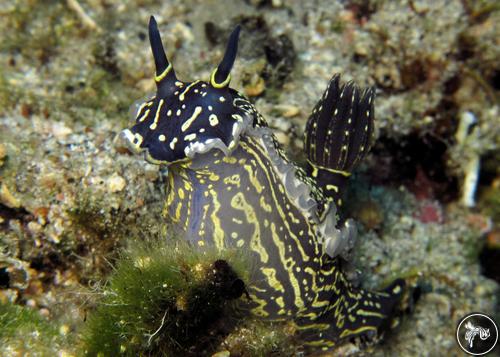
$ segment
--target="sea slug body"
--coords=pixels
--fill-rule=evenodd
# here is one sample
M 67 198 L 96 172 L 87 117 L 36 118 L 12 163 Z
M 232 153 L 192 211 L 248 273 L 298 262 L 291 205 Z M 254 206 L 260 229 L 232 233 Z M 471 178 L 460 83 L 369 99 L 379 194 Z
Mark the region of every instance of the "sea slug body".
M 229 86 L 231 79 L 230 72 L 235 60 L 240 29 L 239 25 L 230 35 L 224 56 L 207 81 L 184 82 L 179 80 L 166 56 L 155 19 L 150 17 L 149 36 L 156 68 L 157 94 L 137 107 L 134 126 L 123 131 L 123 136 L 134 152 L 144 152 L 148 162 L 168 166 L 167 199 L 164 212 L 172 230 L 198 250 L 211 245 L 221 251 L 230 248 L 244 249 L 251 256 L 253 265 L 250 281 L 245 282 L 249 295 L 248 303 L 253 314 L 271 320 L 289 320 L 295 323 L 306 345 L 312 348 L 329 349 L 344 340 L 359 337 L 367 339 L 380 335 L 390 322 L 404 290 L 404 281 L 397 280 L 382 292 L 369 292 L 353 286 L 342 270 L 342 265 L 349 257 L 356 233 L 354 223 L 339 216 L 337 210 L 341 207 L 347 178 L 369 150 L 374 118 L 374 89 L 361 90 L 352 83 L 341 85 L 339 74 L 333 77 L 307 122 L 305 137 L 306 168 L 302 168 L 290 161 L 277 142 L 271 130 L 250 101 Z

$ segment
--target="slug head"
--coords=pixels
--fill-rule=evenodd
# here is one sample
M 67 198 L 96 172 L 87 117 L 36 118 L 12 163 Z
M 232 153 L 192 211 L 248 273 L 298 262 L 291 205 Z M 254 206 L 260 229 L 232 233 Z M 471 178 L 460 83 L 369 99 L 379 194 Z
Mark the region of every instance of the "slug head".
M 149 98 L 135 103 L 131 109 L 136 123 L 129 129 L 123 130 L 122 134 L 131 150 L 135 152 L 145 151 L 146 160 L 155 164 L 170 164 L 191 159 L 197 153 L 205 153 L 213 148 L 217 148 L 227 153 L 236 147 L 240 134 L 248 124 L 248 116 L 244 110 L 236 105 L 244 99 L 234 90 L 229 88 L 230 72 L 236 57 L 240 29 L 238 25 L 230 36 L 224 57 L 218 67 L 213 71 L 209 82 L 200 81 L 186 82 L 178 80 L 171 63 L 167 59 L 155 19 L 151 16 L 149 26 L 149 37 L 156 68 L 155 80 L 157 85 L 156 94 Z

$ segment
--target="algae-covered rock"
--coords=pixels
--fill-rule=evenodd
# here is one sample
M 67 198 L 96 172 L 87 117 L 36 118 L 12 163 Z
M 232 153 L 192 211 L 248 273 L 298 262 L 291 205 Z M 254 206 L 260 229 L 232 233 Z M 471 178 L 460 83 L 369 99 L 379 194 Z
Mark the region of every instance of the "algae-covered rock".
M 163 239 L 131 244 L 118 262 L 108 284 L 94 293 L 98 295 L 96 311 L 90 314 L 83 332 L 83 350 L 88 356 L 113 355 L 120 354 L 134 356 L 144 353 L 151 355 L 225 355 L 267 355 L 274 351 L 293 351 L 293 346 L 287 346 L 294 333 L 287 334 L 280 328 L 268 326 L 260 321 L 244 320 L 245 311 L 238 307 L 238 299 L 245 299 L 245 283 L 250 268 L 243 252 L 229 250 L 219 254 L 215 251 L 196 251 L 184 242 L 176 242 L 174 238 L 169 244 Z

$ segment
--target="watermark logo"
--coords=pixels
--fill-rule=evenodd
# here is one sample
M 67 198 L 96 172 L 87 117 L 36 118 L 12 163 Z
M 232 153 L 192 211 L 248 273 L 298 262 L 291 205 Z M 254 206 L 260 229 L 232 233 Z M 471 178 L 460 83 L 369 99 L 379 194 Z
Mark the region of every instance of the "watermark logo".
M 462 350 L 468 354 L 477 356 L 481 356 L 486 354 L 494 349 L 498 341 L 498 328 L 494 320 L 485 314 L 479 313 L 471 313 L 462 318 L 457 327 L 456 334 L 457 341 Z

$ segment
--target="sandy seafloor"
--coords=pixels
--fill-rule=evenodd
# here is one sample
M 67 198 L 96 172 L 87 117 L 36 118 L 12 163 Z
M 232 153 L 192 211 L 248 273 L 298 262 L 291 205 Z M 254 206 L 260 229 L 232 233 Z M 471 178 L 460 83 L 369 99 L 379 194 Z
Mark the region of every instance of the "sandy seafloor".
M 224 1 L 81 0 L 77 1 L 3 0 L 0 11 L 0 304 L 18 304 L 37 311 L 57 327 L 63 338 L 73 339 L 87 312 L 83 307 L 93 295 L 82 292 L 106 277 L 110 270 L 108 260 L 127 238 L 161 234 L 164 225 L 161 214 L 165 189 L 158 168 L 129 153 L 116 136 L 130 123 L 128 108 L 135 100 L 154 90 L 153 65 L 147 38 L 148 16 L 155 14 L 169 55 L 181 80 L 206 79 L 223 54 L 225 40 L 236 22 L 242 24 L 239 56 L 233 69 L 232 87 L 248 95 L 276 132 L 278 138 L 293 159 L 304 160 L 301 150 L 304 123 L 333 73 L 341 72 L 344 80 L 377 87 L 375 147 L 355 176 L 347 202 L 350 214 L 358 220 L 360 231 L 355 260 L 365 287 L 376 288 L 396 277 L 405 277 L 419 288 L 420 299 L 400 328 L 383 343 L 363 352 L 351 347 L 351 354 L 382 356 L 461 356 L 454 337 L 457 321 L 468 312 L 480 311 L 500 319 L 498 304 L 498 260 L 492 264 L 500 247 L 499 105 L 500 87 L 500 11 L 497 1 L 355 1 L 236 0 Z M 35 330 L 0 342 L 0 355 L 35 355 L 41 343 Z M 43 350 L 42 355 L 75 354 L 74 345 L 61 343 Z

